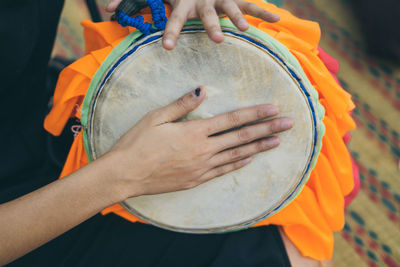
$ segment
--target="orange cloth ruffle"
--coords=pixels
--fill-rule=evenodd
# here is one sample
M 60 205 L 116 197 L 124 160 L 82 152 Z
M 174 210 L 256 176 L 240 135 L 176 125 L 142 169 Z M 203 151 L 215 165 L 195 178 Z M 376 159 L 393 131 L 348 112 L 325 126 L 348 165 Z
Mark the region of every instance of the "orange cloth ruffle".
M 318 43 L 320 39 L 320 30 L 317 23 L 299 19 L 288 12 L 259 0 L 251 0 L 256 4 L 265 9 L 280 15 L 282 19 L 276 23 L 268 23 L 250 16 L 245 16 L 250 24 L 265 32 L 286 46 L 298 60 L 311 83 L 319 93 L 319 100 L 326 110 L 324 121 L 326 132 L 322 142 L 322 149 L 315 167 L 309 179 L 301 193 L 290 204 L 277 214 L 257 224 L 256 226 L 274 224 L 282 226 L 285 233 L 303 255 L 317 260 L 330 259 L 333 252 L 333 231 L 338 231 L 344 226 L 344 197 L 351 192 L 353 185 L 352 166 L 349 154 L 342 138 L 349 130 L 356 127 L 349 113 L 354 107 L 350 95 L 343 90 L 337 83 L 318 56 Z M 54 106 L 44 122 L 45 129 L 55 135 L 60 135 L 68 119 L 72 117 L 80 118 L 79 110 L 91 80 L 99 67 L 113 48 L 135 28 L 123 28 L 115 22 L 94 23 L 89 21 L 82 21 L 86 43 L 86 55 L 69 66 L 61 73 L 54 96 Z M 88 164 L 88 160 L 83 143 L 81 132 L 74 141 L 62 172 L 61 178 Z M 117 204 L 102 211 L 103 214 L 113 212 L 133 222 L 141 221 Z M 143 13 L 146 21 L 150 21 L 149 9 L 145 9 Z M 171 10 L 167 5 L 167 16 Z

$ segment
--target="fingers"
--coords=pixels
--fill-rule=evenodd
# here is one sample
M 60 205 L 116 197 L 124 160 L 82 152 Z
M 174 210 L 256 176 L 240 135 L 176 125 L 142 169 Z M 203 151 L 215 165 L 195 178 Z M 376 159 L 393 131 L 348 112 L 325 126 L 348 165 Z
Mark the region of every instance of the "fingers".
M 200 87 L 181 97 L 172 103 L 162 108 L 153 111 L 148 114 L 152 117 L 152 122 L 157 125 L 165 123 L 174 121 L 180 118 L 188 113 L 192 111 L 199 106 L 204 99 L 206 94 L 204 87 Z
M 250 157 L 258 153 L 263 152 L 278 146 L 280 142 L 279 141 L 279 137 L 275 136 L 265 139 L 261 140 L 248 144 L 244 145 L 221 152 L 213 156 L 210 160 L 210 164 L 213 166 L 218 166 L 223 165 L 243 159 Z
M 213 178 L 221 176 L 225 174 L 241 168 L 247 165 L 253 160 L 249 157 L 238 161 L 221 166 L 212 169 L 208 171 L 200 177 L 200 179 L 202 183 L 212 179 Z
M 106 10 L 108 12 L 114 12 L 118 6 L 122 1 L 123 0 L 111 0 L 109 4 L 107 5 Z
M 246 20 L 243 16 L 242 11 L 241 11 L 236 3 L 232 1 L 222 1 L 222 2 L 218 4 L 218 8 L 221 12 L 226 14 L 231 20 L 238 29 L 242 31 L 246 31 L 249 27 L 249 25 Z
M 279 15 L 269 12 L 263 9 L 252 3 L 245 1 L 240 1 L 242 0 L 238 1 L 238 5 L 241 11 L 246 14 L 256 17 L 268 22 L 275 22 L 279 21 L 280 17 Z
M 219 146 L 219 149 L 222 150 L 227 148 L 234 147 L 254 141 L 271 135 L 277 133 L 287 130 L 293 127 L 293 121 L 288 118 L 279 118 L 253 125 L 244 127 L 237 130 L 226 133 L 222 135 L 210 137 L 210 141 L 215 143 L 216 146 Z
M 210 39 L 217 43 L 221 43 L 224 39 L 224 36 L 222 32 L 220 24 L 218 15 L 215 8 L 214 3 L 213 1 L 198 1 L 197 11 L 202 21 L 208 35 Z
M 277 115 L 279 111 L 277 107 L 270 105 L 266 104 L 242 109 L 216 116 L 212 118 L 203 120 L 204 122 L 204 129 L 206 129 L 208 135 L 211 135 L 227 130 L 244 125 L 244 124 L 253 122 Z
M 181 30 L 187 19 L 189 10 L 188 9 L 187 3 L 183 1 L 178 3 L 176 7 L 175 6 L 168 20 L 163 38 L 163 47 L 168 50 L 172 50 L 175 46 Z

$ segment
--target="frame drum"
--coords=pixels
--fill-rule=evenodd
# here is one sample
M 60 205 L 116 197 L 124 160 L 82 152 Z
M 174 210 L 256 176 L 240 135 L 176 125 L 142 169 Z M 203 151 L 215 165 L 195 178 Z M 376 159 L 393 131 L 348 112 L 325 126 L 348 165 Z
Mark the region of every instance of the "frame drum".
M 239 31 L 227 20 L 221 20 L 226 41 L 217 45 L 210 40 L 199 22 L 189 22 L 181 33 L 177 47 L 170 52 L 162 48 L 160 32 L 144 37 L 138 32 L 132 33 L 110 54 L 93 79 L 82 108 L 82 123 L 85 127 L 84 140 L 89 159 L 93 160 L 105 153 L 116 143 L 121 136 L 133 126 L 149 111 L 166 105 L 201 84 L 207 88 L 207 97 L 201 106 L 184 118 L 188 120 L 213 116 L 240 108 L 267 103 L 278 105 L 281 115 L 292 118 L 296 124 L 290 131 L 279 134 L 282 143 L 278 148 L 256 155 L 248 166 L 210 181 L 190 190 L 131 198 L 121 203 L 128 211 L 154 225 L 174 231 L 197 233 L 210 233 L 231 231 L 248 227 L 278 212 L 299 193 L 307 180 L 319 153 L 324 127 L 321 121 L 324 114 L 323 108 L 319 105 L 317 93 L 306 77 L 297 61 L 284 46 L 266 34 L 253 28 L 245 33 Z

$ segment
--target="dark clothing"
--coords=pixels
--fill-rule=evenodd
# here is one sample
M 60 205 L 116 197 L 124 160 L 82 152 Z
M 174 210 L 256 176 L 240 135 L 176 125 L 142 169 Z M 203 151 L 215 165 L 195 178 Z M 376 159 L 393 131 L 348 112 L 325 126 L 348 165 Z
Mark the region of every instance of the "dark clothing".
M 198 235 L 177 233 L 138 223 L 131 223 L 115 215 L 97 215 L 72 230 L 17 261 L 10 266 L 130 266 L 188 267 L 203 266 L 223 267 L 270 266 L 274 267 L 285 266 L 290 266 L 279 232 L 275 226 L 254 228 L 244 231 L 235 232 L 227 234 Z
M 0 76 L 0 95 L 1 137 L 0 202 L 6 202 L 43 186 L 54 180 L 59 170 L 50 164 L 47 156 L 46 133 L 43 127 L 43 122 L 51 92 L 46 91 L 45 82 L 48 62 L 53 45 L 59 17 L 63 4 L 63 0 L 53 0 L 49 1 L 37 0 L 7 0 L 1 3 L 0 14 L 0 63 L 1 67 Z
M 2 124 L 1 132 L 0 204 L 9 201 L 43 186 L 55 180 L 61 170 L 50 159 L 48 149 L 52 142 L 59 142 L 53 138 L 51 142 L 43 128 L 43 119 L 48 109 L 47 105 L 52 92 L 45 90 L 46 71 L 62 6 L 64 0 L 7 0 L 0 9 L 0 51 L 1 63 L 0 112 Z M 115 215 L 97 215 L 45 245 L 10 264 L 12 266 L 187 266 L 290 266 L 282 241 L 276 226 L 262 227 L 225 234 L 197 235 L 177 233 L 138 223 L 131 223 Z M 71 143 L 65 142 L 64 147 L 69 147 Z

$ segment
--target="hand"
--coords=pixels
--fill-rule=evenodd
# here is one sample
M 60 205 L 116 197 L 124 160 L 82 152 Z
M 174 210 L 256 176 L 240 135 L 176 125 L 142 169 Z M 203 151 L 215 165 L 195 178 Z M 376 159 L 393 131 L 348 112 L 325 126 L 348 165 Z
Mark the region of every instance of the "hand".
M 172 122 L 195 109 L 204 99 L 206 90 L 202 89 L 186 95 L 168 106 L 148 113 L 139 123 L 126 133 L 110 151 L 100 158 L 62 179 L 58 180 L 19 198 L 0 205 L 0 262 L 1 266 L 27 253 L 81 223 L 106 207 L 132 196 L 161 193 L 191 188 L 213 178 L 242 167 L 248 163 L 253 154 L 276 147 L 279 143 L 279 139 L 270 135 L 290 128 L 293 123 L 287 118 L 275 119 L 218 135 L 214 134 L 251 122 L 277 115 L 278 109 L 271 105 L 262 105 L 248 108 L 206 119 L 181 122 Z
M 172 5 L 173 9 L 166 26 L 165 33 L 163 39 L 163 47 L 170 50 L 174 48 L 180 32 L 186 20 L 201 19 L 210 39 L 217 43 L 224 41 L 224 36 L 220 27 L 218 14 L 226 14 L 238 29 L 242 31 L 248 30 L 249 26 L 242 14 L 247 14 L 264 20 L 268 22 L 274 22 L 278 21 L 280 17 L 263 9 L 252 3 L 240 0 L 167 0 Z
M 112 166 L 118 166 L 118 169 L 113 169 L 113 180 L 117 179 L 124 193 L 123 199 L 134 196 L 149 194 L 154 194 L 189 189 L 209 180 L 242 167 L 249 163 L 252 155 L 278 146 L 280 138 L 270 135 L 292 128 L 293 122 L 287 118 L 275 119 L 216 135 L 215 134 L 252 122 L 269 118 L 278 114 L 278 109 L 271 105 L 261 105 L 243 109 L 211 118 L 180 122 L 174 122 L 199 106 L 205 97 L 205 88 L 200 88 L 182 97 L 168 106 L 149 112 L 140 122 L 124 135 L 105 157 L 112 158 Z
M 163 47 L 169 50 L 173 49 L 176 45 L 179 34 L 183 26 L 187 20 L 201 19 L 210 39 L 217 43 L 223 42 L 224 38 L 219 22 L 218 14 L 226 14 L 232 21 L 239 30 L 244 31 L 250 27 L 242 14 L 247 14 L 262 19 L 268 22 L 275 22 L 280 19 L 279 15 L 271 13 L 263 9 L 252 3 L 241 0 L 166 0 L 165 2 L 170 3 L 173 9 L 166 26 L 165 33 L 163 39 Z M 111 0 L 106 9 L 109 12 L 114 12 L 121 0 Z

